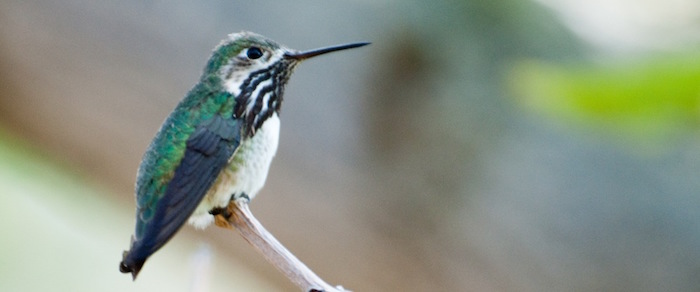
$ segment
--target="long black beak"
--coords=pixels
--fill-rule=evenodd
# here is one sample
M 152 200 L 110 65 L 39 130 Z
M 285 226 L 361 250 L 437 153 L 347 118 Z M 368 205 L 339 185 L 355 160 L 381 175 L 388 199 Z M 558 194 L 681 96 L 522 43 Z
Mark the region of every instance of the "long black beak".
M 324 48 L 315 49 L 307 51 L 301 52 L 287 52 L 283 57 L 298 60 L 302 60 L 310 58 L 316 56 L 332 52 L 360 47 L 370 44 L 369 42 L 359 42 L 355 43 L 333 46 Z

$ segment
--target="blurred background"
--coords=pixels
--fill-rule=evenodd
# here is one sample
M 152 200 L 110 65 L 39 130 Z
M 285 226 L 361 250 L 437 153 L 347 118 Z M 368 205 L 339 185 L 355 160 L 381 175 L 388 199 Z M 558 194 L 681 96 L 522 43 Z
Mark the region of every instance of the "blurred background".
M 250 208 L 275 236 L 326 281 L 357 291 L 689 291 L 700 286 L 700 2 L 693 0 L 552 0 L 324 1 L 173 1 L 1 0 L 0 5 L 0 222 L 0 291 L 296 291 L 295 287 L 234 232 L 213 227 L 201 232 L 187 226 L 147 262 L 136 283 L 116 268 L 134 230 L 133 184 L 142 153 L 167 114 L 196 81 L 212 49 L 230 32 L 252 30 L 298 50 L 356 41 L 372 41 L 372 46 L 314 59 L 298 67 L 286 90 L 280 146 L 265 187 Z

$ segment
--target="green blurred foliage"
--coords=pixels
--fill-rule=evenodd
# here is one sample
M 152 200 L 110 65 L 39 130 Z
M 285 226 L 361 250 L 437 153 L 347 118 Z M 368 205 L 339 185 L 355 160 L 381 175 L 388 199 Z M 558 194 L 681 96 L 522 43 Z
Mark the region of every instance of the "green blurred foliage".
M 519 103 L 535 113 L 545 115 L 560 124 L 591 129 L 598 132 L 630 142 L 647 142 L 657 145 L 686 133 L 698 130 L 700 111 L 699 103 L 700 95 L 700 53 L 684 53 L 683 54 L 648 57 L 634 61 L 614 62 L 602 64 L 558 64 L 532 60 L 519 62 L 513 68 L 509 76 L 510 87 L 519 98 Z

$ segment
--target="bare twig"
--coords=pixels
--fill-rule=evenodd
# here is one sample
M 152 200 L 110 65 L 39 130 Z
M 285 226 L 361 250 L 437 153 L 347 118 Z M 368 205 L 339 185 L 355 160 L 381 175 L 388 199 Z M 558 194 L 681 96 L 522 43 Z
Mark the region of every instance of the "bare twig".
M 227 211 L 228 219 L 221 215 L 216 216 L 216 225 L 229 228 L 232 226 L 271 263 L 303 291 L 314 292 L 312 291 L 336 292 L 347 291 L 340 286 L 334 287 L 328 284 L 324 281 L 299 260 L 268 232 L 254 216 L 248 207 L 248 201 L 244 199 L 230 201 Z

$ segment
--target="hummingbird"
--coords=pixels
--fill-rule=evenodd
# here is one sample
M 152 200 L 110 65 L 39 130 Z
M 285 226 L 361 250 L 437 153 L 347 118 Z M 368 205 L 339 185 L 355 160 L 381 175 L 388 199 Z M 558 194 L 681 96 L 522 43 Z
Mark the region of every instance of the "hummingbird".
M 186 95 L 165 120 L 147 149 L 138 169 L 135 189 L 136 205 L 136 223 L 129 250 L 124 252 L 119 268 L 122 273 L 130 273 L 135 280 L 145 261 L 171 239 L 176 232 L 187 222 L 197 228 L 205 228 L 215 221 L 214 216 L 224 210 L 232 200 L 251 200 L 264 185 L 271 162 L 277 150 L 280 127 L 279 115 L 285 87 L 294 69 L 301 61 L 327 53 L 364 46 L 370 43 L 364 42 L 346 44 L 305 51 L 291 50 L 263 36 L 249 32 L 232 33 L 215 48 L 204 69 L 200 80 Z

